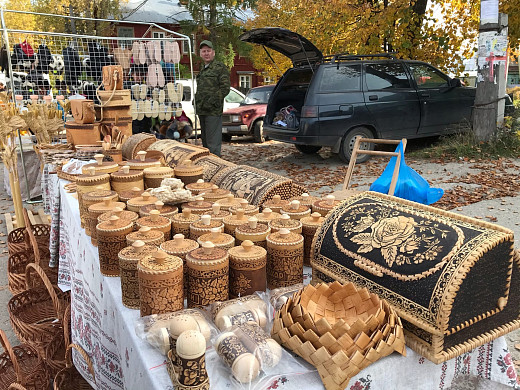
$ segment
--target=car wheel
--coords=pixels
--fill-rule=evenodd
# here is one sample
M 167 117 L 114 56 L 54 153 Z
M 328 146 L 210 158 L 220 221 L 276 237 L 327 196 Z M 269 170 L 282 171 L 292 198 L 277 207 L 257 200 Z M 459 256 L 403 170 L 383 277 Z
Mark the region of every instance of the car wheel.
M 263 119 L 262 119 L 255 121 L 253 133 L 255 142 L 260 143 L 264 143 L 268 138 L 264 136 L 263 129 Z
M 232 140 L 232 136 L 229 134 L 222 134 L 222 140 L 225 142 L 230 142 Z
M 349 131 L 344 137 L 342 141 L 340 149 L 339 154 L 340 159 L 345 162 L 349 162 L 354 148 L 355 143 L 357 138 L 373 138 L 374 136 L 371 130 L 365 127 L 359 127 Z M 359 147 L 360 150 L 374 150 L 374 143 L 361 143 Z M 370 155 L 364 154 L 359 154 L 356 159 L 356 163 L 361 163 L 366 161 L 370 159 Z
M 307 145 L 295 144 L 296 149 L 302 153 L 305 154 L 314 154 L 318 152 L 323 147 L 319 146 Z

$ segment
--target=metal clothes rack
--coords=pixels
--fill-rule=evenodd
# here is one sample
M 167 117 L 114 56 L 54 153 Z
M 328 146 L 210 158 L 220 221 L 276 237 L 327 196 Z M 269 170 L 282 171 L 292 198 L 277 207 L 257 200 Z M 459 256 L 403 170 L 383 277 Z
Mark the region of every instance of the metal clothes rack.
M 8 62 L 8 78 L 6 74 L 6 89 L 11 92 L 13 103 L 16 95 L 22 95 L 25 103 L 30 100 L 30 95 L 39 95 L 40 99 L 50 94 L 56 102 L 56 96 L 63 95 L 66 99 L 76 94 L 81 94 L 92 100 L 97 101 L 96 91 L 102 80 L 102 65 L 121 64 L 123 68 L 125 89 L 132 89 L 132 98 L 136 104 L 132 104 L 133 113 L 139 117 L 145 116 L 152 117 L 157 116 L 157 108 L 165 113 L 173 112 L 185 102 L 192 101 L 194 94 L 193 65 L 191 38 L 153 23 L 141 22 L 130 22 L 135 25 L 144 25 L 148 27 L 143 37 L 102 36 L 13 29 L 5 23 L 5 14 L 25 14 L 50 18 L 107 23 L 114 27 L 127 22 L 110 19 L 98 19 L 0 9 L 0 20 L 1 40 L 6 49 Z M 179 51 L 182 59 L 183 44 L 187 42 L 191 80 L 191 91 L 184 91 L 184 99 L 179 102 L 168 101 L 167 83 L 174 83 L 180 79 L 180 62 L 174 62 L 166 55 L 165 48 L 171 43 L 180 44 Z M 135 57 L 134 43 L 143 44 L 160 41 L 160 53 L 153 58 L 147 57 L 144 63 Z M 20 145 L 20 155 L 29 199 L 26 203 L 37 203 L 41 201 L 32 201 L 24 160 L 21 135 L 18 134 Z M 155 77 L 162 71 L 163 82 L 154 83 L 154 78 L 150 79 L 151 64 L 160 65 L 155 67 Z M 165 33 L 163 38 L 146 37 L 153 31 Z M 158 104 L 152 111 L 145 100 L 152 100 Z

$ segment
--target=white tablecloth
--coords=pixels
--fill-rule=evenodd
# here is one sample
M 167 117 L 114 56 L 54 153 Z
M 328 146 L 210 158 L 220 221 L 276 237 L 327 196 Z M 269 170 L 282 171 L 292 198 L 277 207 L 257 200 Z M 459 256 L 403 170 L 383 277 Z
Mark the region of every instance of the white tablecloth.
M 59 281 L 61 289 L 72 289 L 72 341 L 82 346 L 93 360 L 98 389 L 160 390 L 173 388 L 167 373 L 165 358 L 159 352 L 137 337 L 134 330 L 134 323 L 139 317 L 139 311 L 123 307 L 121 300 L 120 278 L 103 277 L 99 271 L 99 260 L 97 248 L 91 245 L 90 239 L 80 227 L 79 211 L 77 199 L 62 188 L 66 181 L 54 179 L 55 184 L 59 184 L 61 200 L 59 213 L 53 212 L 53 218 L 59 218 Z M 502 337 L 440 365 L 436 365 L 407 348 L 407 357 L 402 357 L 396 353 L 373 364 L 351 380 L 347 388 L 351 390 L 434 389 L 449 389 L 454 377 L 461 375 L 472 375 L 519 389 L 516 373 L 504 337 Z M 302 375 L 294 374 L 268 378 L 255 388 L 259 389 L 280 390 L 323 389 L 322 385 L 316 370 Z M 233 385 L 225 375 L 210 377 L 211 389 L 234 389 Z M 207 353 L 208 371 L 215 364 L 216 354 L 211 349 Z M 90 378 L 77 355 L 74 360 L 85 377 Z M 307 278 L 310 272 L 306 269 Z

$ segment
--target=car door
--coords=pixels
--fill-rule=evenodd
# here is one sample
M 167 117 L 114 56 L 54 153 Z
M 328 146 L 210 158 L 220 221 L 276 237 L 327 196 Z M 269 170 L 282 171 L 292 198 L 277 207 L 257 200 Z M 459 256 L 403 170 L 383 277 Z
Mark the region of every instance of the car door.
M 371 113 L 377 124 L 377 128 L 383 138 L 395 138 L 412 137 L 416 135 L 419 128 L 421 113 L 421 109 L 416 89 L 412 86 L 407 72 L 401 62 L 377 62 L 364 64 L 364 73 L 365 91 L 364 96 L 367 109 Z
M 419 130 L 419 134 L 424 135 L 432 135 L 441 134 L 447 132 L 448 128 L 471 120 L 471 114 L 474 101 L 474 90 L 471 88 L 450 86 L 452 85 L 450 77 L 446 75 L 439 70 L 428 64 L 411 62 L 408 65 L 413 78 L 416 85 L 421 106 L 421 120 Z

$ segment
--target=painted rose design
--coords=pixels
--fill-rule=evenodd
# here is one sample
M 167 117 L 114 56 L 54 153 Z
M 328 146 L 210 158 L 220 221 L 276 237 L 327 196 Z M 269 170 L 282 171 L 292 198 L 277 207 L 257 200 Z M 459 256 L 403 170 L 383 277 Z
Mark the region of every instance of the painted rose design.
M 418 241 L 415 235 L 415 228 L 417 224 L 412 217 L 397 216 L 382 219 L 370 225 L 371 233 L 361 233 L 354 236 L 350 239 L 354 242 L 361 245 L 357 253 L 368 253 L 375 249 L 380 249 L 383 257 L 390 268 L 396 261 L 399 252 L 404 253 L 411 253 L 418 248 Z

